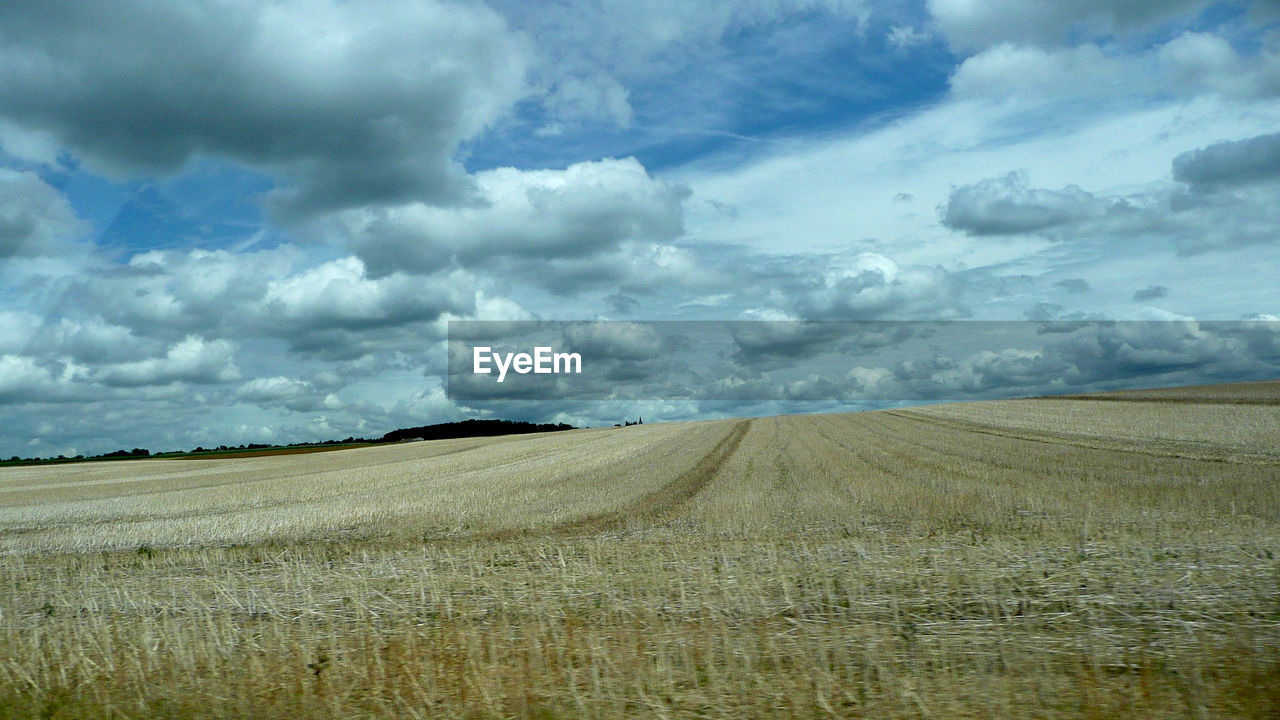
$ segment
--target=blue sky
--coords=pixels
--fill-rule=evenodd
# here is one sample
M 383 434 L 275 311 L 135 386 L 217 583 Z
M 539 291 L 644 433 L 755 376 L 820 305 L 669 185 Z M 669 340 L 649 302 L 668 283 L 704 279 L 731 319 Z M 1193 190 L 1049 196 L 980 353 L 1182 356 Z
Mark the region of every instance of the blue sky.
M 276 2 L 115 3 L 92 0 L 74 3 L 7 3 L 0 11 L 0 456 L 344 438 L 492 412 L 580 424 L 611 422 L 623 414 L 675 420 L 735 411 L 692 404 L 472 407 L 449 401 L 441 386 L 448 319 L 1029 320 L 1096 318 L 1173 321 L 1184 331 L 1170 351 L 1200 363 L 1214 347 L 1245 374 L 1262 372 L 1275 358 L 1205 339 L 1196 322 L 1271 318 L 1280 305 L 1280 12 L 1265 2 L 747 0 L 712 2 Z

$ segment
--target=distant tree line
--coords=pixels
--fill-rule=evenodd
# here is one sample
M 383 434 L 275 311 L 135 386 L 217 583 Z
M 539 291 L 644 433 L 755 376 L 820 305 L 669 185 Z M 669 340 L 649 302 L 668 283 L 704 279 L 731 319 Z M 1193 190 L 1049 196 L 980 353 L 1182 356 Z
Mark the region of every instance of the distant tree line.
M 551 424 L 535 424 L 521 421 L 468 419 L 463 421 L 400 429 L 386 433 L 379 442 L 397 442 L 407 440 L 423 440 L 450 439 L 468 437 L 488 437 L 517 434 L 570 430 L 574 427 L 565 423 Z
M 4 464 L 25 464 L 67 462 L 102 459 L 142 458 L 154 456 L 165 456 L 288 448 L 358 444 L 366 445 L 416 440 L 453 439 L 467 437 L 488 437 L 517 434 L 571 430 L 574 426 L 563 423 L 552 424 L 548 423 L 537 424 L 527 422 L 490 419 L 470 419 L 462 421 L 398 429 L 387 433 L 380 438 L 359 438 L 351 437 L 341 440 L 291 443 L 287 445 L 274 445 L 253 443 L 236 446 L 220 445 L 213 447 L 198 446 L 191 451 L 174 451 L 154 454 L 145 448 L 124 449 L 87 457 L 80 455 L 70 458 L 60 455 L 55 458 L 23 458 L 14 456 L 7 460 L 0 460 Z
M 129 452 L 123 449 L 103 454 L 95 457 L 100 458 L 131 457 L 147 457 L 151 454 L 149 450 L 141 448 L 135 448 Z

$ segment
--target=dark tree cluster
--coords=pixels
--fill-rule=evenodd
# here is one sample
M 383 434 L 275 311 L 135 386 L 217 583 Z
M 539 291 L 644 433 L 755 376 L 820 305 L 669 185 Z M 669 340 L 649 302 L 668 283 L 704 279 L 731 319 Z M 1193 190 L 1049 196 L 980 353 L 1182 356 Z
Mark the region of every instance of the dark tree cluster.
M 150 451 L 142 448 L 135 448 L 128 451 L 123 449 L 103 454 L 95 457 L 102 458 L 144 457 L 150 456 Z
M 487 437 L 517 434 L 570 430 L 574 427 L 565 423 L 551 424 L 537 424 L 520 421 L 468 419 L 463 421 L 400 429 L 389 432 L 381 438 L 380 442 L 397 442 L 407 440 L 423 440 L 450 439 L 468 437 Z

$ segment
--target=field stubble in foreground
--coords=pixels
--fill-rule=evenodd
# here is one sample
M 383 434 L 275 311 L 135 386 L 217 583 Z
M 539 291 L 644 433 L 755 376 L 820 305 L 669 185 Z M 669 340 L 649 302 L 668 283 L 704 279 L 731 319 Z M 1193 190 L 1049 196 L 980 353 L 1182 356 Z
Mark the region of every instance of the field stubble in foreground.
M 0 484 L 0 717 L 1059 717 L 1274 717 L 1280 707 L 1280 482 L 1280 408 L 1270 404 L 1075 400 L 928 407 L 905 411 L 647 426 L 510 439 L 423 443 L 304 456 L 200 462 L 161 461 L 5 471 Z

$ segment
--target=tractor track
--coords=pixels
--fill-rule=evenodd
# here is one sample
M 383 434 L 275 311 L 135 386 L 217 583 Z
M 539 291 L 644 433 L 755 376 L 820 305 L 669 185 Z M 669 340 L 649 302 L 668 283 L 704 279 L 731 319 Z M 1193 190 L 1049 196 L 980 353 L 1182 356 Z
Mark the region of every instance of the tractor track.
M 752 425 L 752 419 L 744 419 L 735 423 L 727 435 L 716 443 L 694 466 L 671 482 L 642 496 L 627 506 L 606 512 L 589 515 L 546 527 L 513 529 L 475 535 L 466 535 L 465 539 L 505 540 L 532 536 L 566 536 L 625 529 L 634 526 L 637 521 L 647 524 L 656 524 L 676 518 L 681 510 L 713 480 L 719 468 L 736 452 Z

